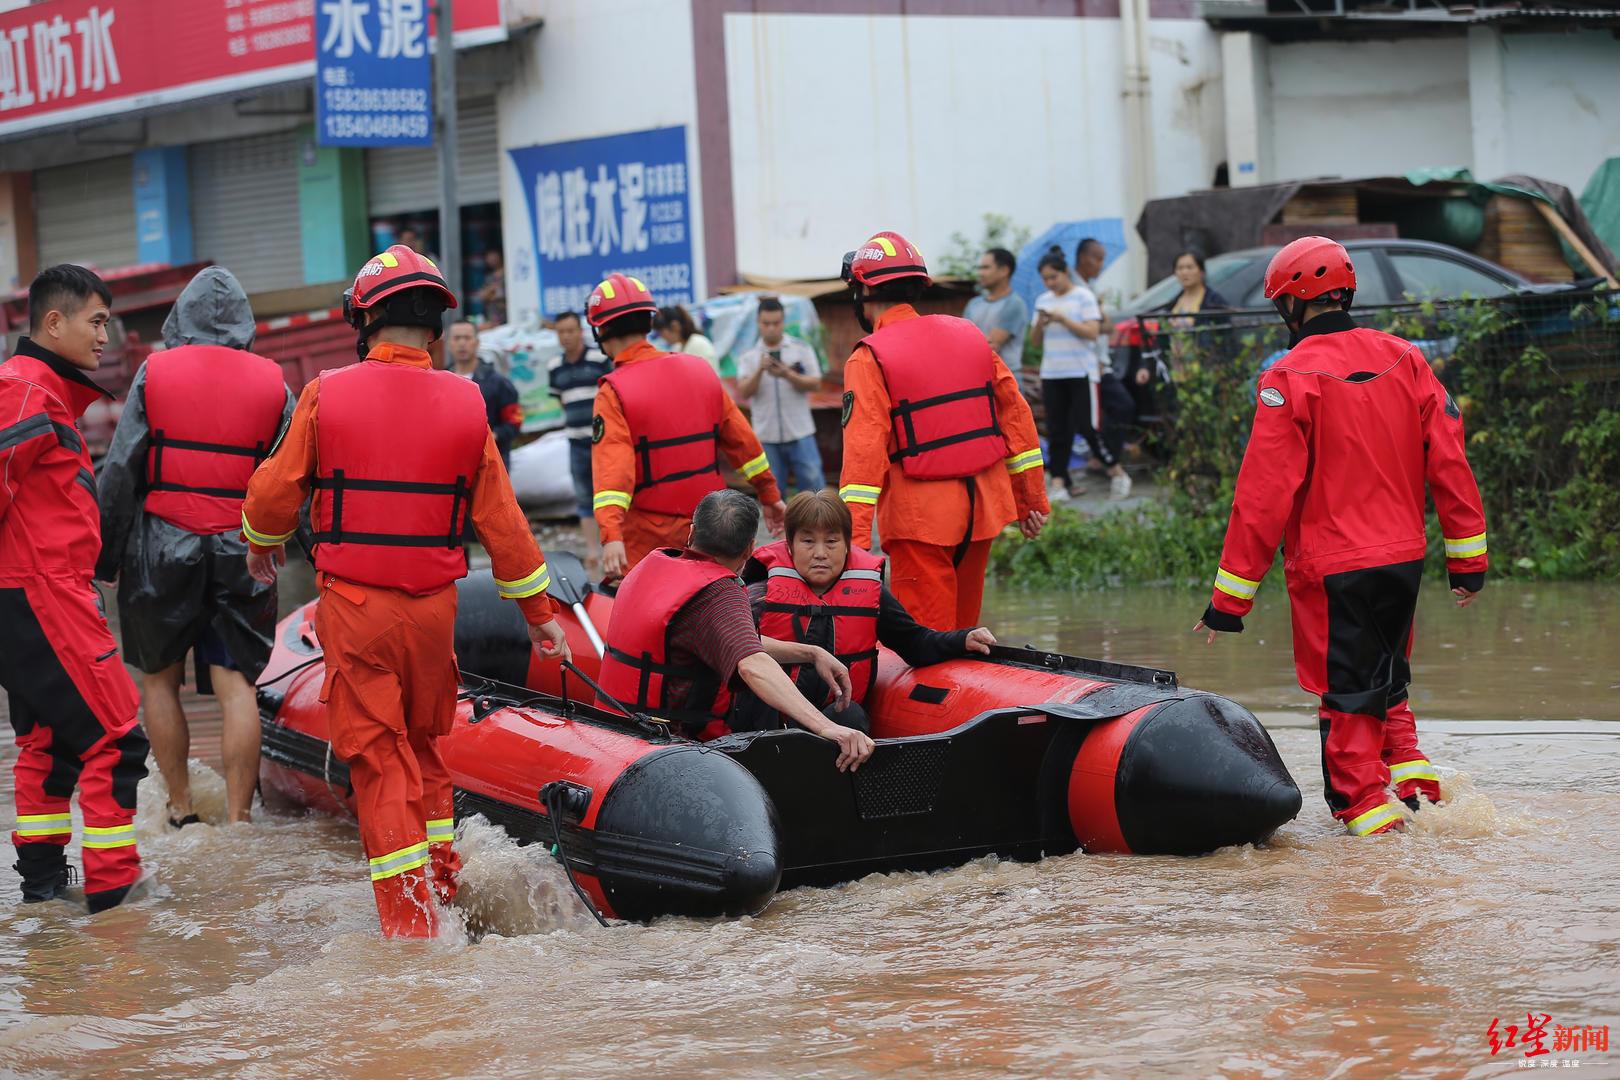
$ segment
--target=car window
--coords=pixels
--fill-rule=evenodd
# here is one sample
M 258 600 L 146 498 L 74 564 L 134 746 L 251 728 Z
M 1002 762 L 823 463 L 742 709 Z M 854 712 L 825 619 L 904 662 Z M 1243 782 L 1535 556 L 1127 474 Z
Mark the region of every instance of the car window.
M 1444 257 L 1426 253 L 1392 251 L 1387 253 L 1400 277 L 1402 293 L 1417 299 L 1449 299 L 1465 297 L 1479 298 L 1501 296 L 1510 291 L 1508 286 L 1494 277 L 1471 266 Z
M 1181 292 L 1180 284 L 1173 274 L 1158 282 L 1126 304 L 1123 310 L 1128 313 L 1139 313 L 1169 306 Z M 1254 254 L 1232 254 L 1214 256 L 1206 261 L 1206 286 L 1231 297 L 1221 285 L 1255 261 Z

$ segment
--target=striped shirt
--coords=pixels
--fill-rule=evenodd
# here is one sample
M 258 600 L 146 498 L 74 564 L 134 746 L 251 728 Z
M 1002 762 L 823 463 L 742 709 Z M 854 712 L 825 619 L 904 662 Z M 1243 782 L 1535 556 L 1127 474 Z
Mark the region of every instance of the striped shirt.
M 587 348 L 579 359 L 570 361 L 560 354 L 552 359 L 548 367 L 548 375 L 551 395 L 560 401 L 564 414 L 565 434 L 569 439 L 588 441 L 592 438 L 592 420 L 599 379 L 613 370 L 613 363 L 596 349 Z

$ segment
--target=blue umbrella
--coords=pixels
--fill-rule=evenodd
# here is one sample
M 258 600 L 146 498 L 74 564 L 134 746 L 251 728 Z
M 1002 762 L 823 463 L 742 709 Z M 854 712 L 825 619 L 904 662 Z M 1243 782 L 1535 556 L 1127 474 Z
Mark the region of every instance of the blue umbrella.
M 1037 268 L 1038 261 L 1054 245 L 1060 246 L 1072 270 L 1075 250 L 1080 241 L 1088 237 L 1096 239 L 1104 245 L 1106 252 L 1104 269 L 1125 253 L 1126 245 L 1123 220 L 1119 218 L 1101 218 L 1058 223 L 1050 227 L 1023 247 L 1018 254 L 1018 267 L 1011 281 L 1012 289 L 1022 297 L 1033 311 L 1036 298 L 1044 291 Z

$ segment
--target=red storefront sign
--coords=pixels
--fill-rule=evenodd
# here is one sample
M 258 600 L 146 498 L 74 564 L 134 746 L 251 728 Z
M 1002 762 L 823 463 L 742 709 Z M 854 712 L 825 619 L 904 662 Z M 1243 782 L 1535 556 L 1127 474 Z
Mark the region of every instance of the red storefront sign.
M 316 6 L 344 11 L 381 4 L 386 15 L 402 18 L 426 18 L 431 0 L 53 0 L 0 14 L 0 138 L 34 129 L 117 115 L 164 104 L 314 77 Z M 502 0 L 454 0 L 457 47 L 502 40 L 506 35 Z

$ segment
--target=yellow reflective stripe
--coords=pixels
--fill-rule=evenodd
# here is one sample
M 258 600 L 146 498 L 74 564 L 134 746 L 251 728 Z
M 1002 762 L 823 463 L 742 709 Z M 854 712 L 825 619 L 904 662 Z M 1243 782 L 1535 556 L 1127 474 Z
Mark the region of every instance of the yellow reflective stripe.
M 1005 463 L 1010 474 L 1017 474 L 1040 465 L 1044 463 L 1042 452 L 1037 446 L 1037 448 L 1006 458 Z
M 1466 558 L 1487 554 L 1486 532 L 1475 536 L 1458 539 L 1444 538 L 1445 552 L 1448 558 Z
M 886 237 L 876 237 L 870 242 L 879 246 L 884 252 L 887 257 L 894 257 L 896 254 L 896 249 L 892 242 Z
M 637 289 L 645 292 L 649 291 L 643 282 L 638 278 L 631 275 L 628 279 Z
M 136 841 L 134 824 L 106 827 L 85 826 L 83 848 L 103 849 L 134 845 Z
M 30 837 L 72 834 L 71 812 L 49 814 L 18 815 L 16 832 L 17 836 Z
M 514 581 L 506 581 L 495 579 L 499 597 L 517 599 L 532 596 L 549 588 L 551 582 L 547 564 L 543 562 L 534 572 L 524 578 Z
M 876 486 L 853 484 L 848 484 L 841 487 L 839 493 L 840 498 L 847 503 L 873 504 L 875 505 L 881 492 L 881 488 Z
M 251 527 L 244 513 L 242 519 L 241 526 L 242 532 L 250 542 L 262 547 L 273 547 L 283 543 L 292 537 L 293 531 L 278 535 L 261 533 Z
M 1412 780 L 1429 780 L 1438 782 L 1440 778 L 1437 771 L 1429 760 L 1422 758 L 1390 765 L 1391 780 L 1396 783 Z
M 598 288 L 605 299 L 615 299 L 615 291 L 610 281 L 604 280 L 599 284 Z
M 427 864 L 429 860 L 427 840 L 369 860 L 371 881 L 381 880 Z
M 426 832 L 429 843 L 447 842 L 454 840 L 454 818 L 431 819 L 426 822 Z
M 377 256 L 377 260 L 385 267 L 390 268 L 397 268 L 399 264 L 396 256 L 389 252 L 384 251 Z
M 628 492 L 612 490 L 603 490 L 595 493 L 593 501 L 593 509 L 599 509 L 612 506 L 628 509 L 632 498 Z
M 740 469 L 747 479 L 752 479 L 769 468 L 767 456 L 763 453 L 744 463 Z
M 1214 583 L 1216 588 L 1237 598 L 1245 600 L 1253 599 L 1261 582 L 1240 577 L 1222 568 L 1218 568 L 1217 576 Z
M 1362 836 L 1368 835 L 1402 818 L 1402 814 L 1396 804 L 1387 802 L 1350 820 L 1346 823 L 1348 829 L 1353 835 Z

